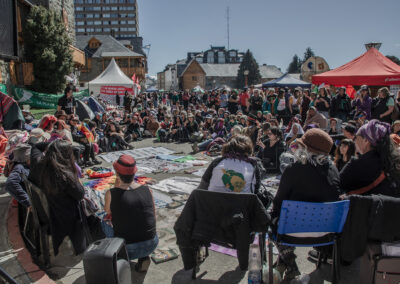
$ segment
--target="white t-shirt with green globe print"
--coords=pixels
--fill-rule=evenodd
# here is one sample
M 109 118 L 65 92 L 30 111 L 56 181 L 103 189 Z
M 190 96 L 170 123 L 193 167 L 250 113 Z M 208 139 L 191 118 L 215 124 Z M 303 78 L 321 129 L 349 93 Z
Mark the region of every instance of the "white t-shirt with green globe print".
M 208 190 L 212 191 L 223 192 L 250 193 L 254 192 L 255 178 L 253 165 L 247 162 L 239 160 L 229 159 L 223 159 L 213 170 L 211 179 L 209 185 Z

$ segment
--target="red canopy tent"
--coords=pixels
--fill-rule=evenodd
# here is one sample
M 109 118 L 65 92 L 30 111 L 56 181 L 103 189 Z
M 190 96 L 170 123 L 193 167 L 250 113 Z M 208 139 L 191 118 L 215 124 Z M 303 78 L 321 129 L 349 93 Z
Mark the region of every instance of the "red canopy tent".
M 352 61 L 333 70 L 312 76 L 312 83 L 317 85 L 324 83 L 338 86 L 345 85 L 363 85 L 363 84 L 375 86 L 390 85 L 400 85 L 400 66 L 396 64 L 386 57 L 375 48 L 370 48 L 367 52 Z

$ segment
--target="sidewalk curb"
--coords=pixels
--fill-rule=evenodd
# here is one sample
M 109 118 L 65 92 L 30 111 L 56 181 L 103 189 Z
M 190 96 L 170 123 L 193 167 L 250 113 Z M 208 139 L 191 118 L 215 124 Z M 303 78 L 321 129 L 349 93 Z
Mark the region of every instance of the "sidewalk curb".
M 43 271 L 35 264 L 33 262 L 30 252 L 26 248 L 23 240 L 19 231 L 18 220 L 18 212 L 17 208 L 12 207 L 10 202 L 8 212 L 7 221 L 8 239 L 11 246 L 16 251 L 16 257 L 18 261 L 22 267 L 26 272 L 28 276 L 32 281 L 32 283 L 39 284 L 57 284 L 49 278 L 47 274 Z

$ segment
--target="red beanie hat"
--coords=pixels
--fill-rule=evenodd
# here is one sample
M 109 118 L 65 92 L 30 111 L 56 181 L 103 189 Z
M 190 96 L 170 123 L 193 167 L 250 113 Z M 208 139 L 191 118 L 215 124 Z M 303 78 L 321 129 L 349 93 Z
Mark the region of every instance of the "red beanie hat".
M 133 175 L 135 174 L 137 169 L 135 160 L 132 156 L 128 155 L 121 155 L 118 160 L 113 163 L 113 166 L 116 172 L 121 175 Z

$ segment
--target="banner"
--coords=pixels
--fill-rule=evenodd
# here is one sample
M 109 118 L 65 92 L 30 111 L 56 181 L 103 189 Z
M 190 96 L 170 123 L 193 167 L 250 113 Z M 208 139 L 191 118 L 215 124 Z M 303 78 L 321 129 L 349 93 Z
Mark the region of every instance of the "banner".
M 28 90 L 21 88 L 14 88 L 14 92 L 13 95 L 20 105 L 25 105 L 23 104 L 29 105 L 33 108 L 56 109 L 59 98 L 63 96 L 63 94 L 50 94 L 40 93 Z M 85 97 L 89 97 L 89 90 L 87 89 L 79 92 L 73 93 L 75 99 L 80 100 Z
M 123 86 L 102 86 L 100 90 L 100 94 L 109 95 L 117 95 L 115 94 L 124 95 L 125 93 L 125 91 L 133 95 L 133 90 L 134 89 Z

